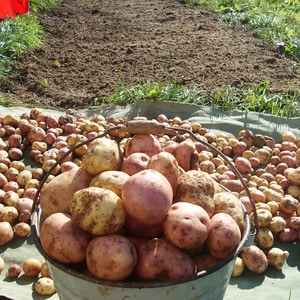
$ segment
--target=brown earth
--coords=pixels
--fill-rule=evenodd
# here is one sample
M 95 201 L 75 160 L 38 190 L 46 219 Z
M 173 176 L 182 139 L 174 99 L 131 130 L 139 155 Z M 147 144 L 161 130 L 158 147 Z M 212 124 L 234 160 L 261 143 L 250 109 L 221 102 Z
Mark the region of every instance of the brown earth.
M 21 101 L 58 109 L 87 107 L 93 104 L 93 98 L 113 93 L 121 83 L 130 86 L 150 81 L 166 84 L 175 80 L 187 87 L 196 87 L 201 92 L 213 91 L 233 83 L 246 82 L 254 85 L 266 81 L 270 81 L 270 89 L 275 92 L 292 92 L 300 88 L 300 70 L 296 68 L 292 61 L 282 56 L 277 52 L 258 45 L 252 33 L 231 28 L 215 15 L 200 7 L 188 7 L 176 0 L 64 0 L 50 12 L 40 16 L 40 20 L 46 31 L 46 37 L 41 47 L 17 60 L 15 74 L 2 92 L 8 92 Z

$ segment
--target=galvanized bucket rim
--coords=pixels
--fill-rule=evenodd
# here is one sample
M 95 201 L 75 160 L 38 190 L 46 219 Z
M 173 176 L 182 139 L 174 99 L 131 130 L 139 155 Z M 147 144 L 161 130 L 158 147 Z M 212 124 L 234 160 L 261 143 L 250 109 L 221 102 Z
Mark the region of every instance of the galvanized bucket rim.
M 199 272 L 191 276 L 186 277 L 174 280 L 164 281 L 139 282 L 127 281 L 118 281 L 104 280 L 91 276 L 85 274 L 81 272 L 77 271 L 66 264 L 64 264 L 54 259 L 45 252 L 41 244 L 39 237 L 39 232 L 40 224 L 42 213 L 40 206 L 36 206 L 36 207 L 32 214 L 32 233 L 34 242 L 36 247 L 46 261 L 62 271 L 70 275 L 81 279 L 87 281 L 101 285 L 118 287 L 127 288 L 150 288 L 168 286 L 176 285 L 196 280 L 204 277 L 219 270 L 236 258 L 239 254 L 244 246 L 252 244 L 255 234 L 255 228 L 254 224 L 250 221 L 250 217 L 245 208 L 243 204 L 241 203 L 244 210 L 245 217 L 245 221 L 246 225 L 244 230 L 241 241 L 236 251 L 220 262 L 214 266 L 204 271 Z

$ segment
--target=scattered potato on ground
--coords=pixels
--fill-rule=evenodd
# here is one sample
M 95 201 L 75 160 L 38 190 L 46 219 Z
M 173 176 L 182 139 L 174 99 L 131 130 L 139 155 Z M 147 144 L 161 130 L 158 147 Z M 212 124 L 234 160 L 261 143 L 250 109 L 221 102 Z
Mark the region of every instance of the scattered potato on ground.
M 49 296 L 55 293 L 56 291 L 56 289 L 54 283 L 52 279 L 47 277 L 40 277 L 36 282 L 34 286 L 36 292 L 40 295 L 45 296 Z

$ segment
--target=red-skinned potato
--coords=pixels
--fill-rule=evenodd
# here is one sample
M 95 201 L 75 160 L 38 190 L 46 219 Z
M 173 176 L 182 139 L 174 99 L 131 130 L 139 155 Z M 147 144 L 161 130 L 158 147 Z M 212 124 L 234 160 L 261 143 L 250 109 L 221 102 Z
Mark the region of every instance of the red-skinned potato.
M 200 272 L 208 269 L 218 264 L 221 260 L 216 258 L 212 256 L 208 253 L 202 253 L 202 252 L 193 257 L 193 260 L 197 268 L 197 272 Z
M 143 238 L 147 239 L 161 236 L 163 232 L 163 220 L 159 223 L 151 225 L 147 225 L 137 220 L 131 216 L 127 214 L 125 225 L 125 227 L 129 234 L 136 237 Z
M 126 158 L 123 162 L 121 169 L 121 170 L 131 176 L 132 175 L 147 168 L 148 163 L 150 159 L 149 155 L 148 155 L 145 153 L 139 152 L 135 152 L 126 157 Z
M 251 272 L 258 274 L 265 272 L 268 266 L 268 260 L 266 255 L 263 250 L 262 250 L 258 247 L 254 245 L 250 245 L 252 246 L 242 248 L 241 257 L 242 258 L 245 265 Z
M 208 251 L 211 255 L 219 259 L 224 259 L 226 258 L 235 251 L 240 243 L 241 239 L 241 232 L 237 224 L 231 216 L 226 213 L 218 213 L 214 214 L 210 221 L 210 230 L 207 239 L 206 243 Z
M 135 135 L 130 139 L 126 142 L 124 151 L 125 157 L 127 157 L 131 154 L 137 152 L 141 152 L 147 154 L 149 157 L 162 151 L 161 145 L 158 140 L 154 135 L 150 134 L 138 134 L 140 135 Z
M 182 142 L 178 144 L 176 148 L 174 149 L 173 154 L 175 157 L 180 167 L 181 167 L 186 171 L 190 170 L 191 168 L 191 162 L 192 154 L 196 151 L 196 147 L 194 142 L 192 140 L 188 139 L 187 139 Z
M 133 274 L 140 280 L 147 281 L 157 281 L 174 280 L 186 277 L 195 274 L 196 270 L 195 264 L 190 256 L 175 246 L 164 238 L 152 238 L 154 239 L 147 240 L 139 239 L 141 240 L 134 239 L 132 240 L 137 250 L 138 260 Z
M 175 157 L 171 154 L 167 152 L 160 152 L 160 153 L 153 155 L 148 162 L 147 168 L 149 169 L 153 169 L 159 172 L 167 178 L 171 185 L 172 186 L 173 194 L 177 193 L 176 192 L 177 187 L 180 174 L 179 166 L 177 161 Z
M 89 272 L 96 277 L 101 279 L 110 280 L 120 280 L 124 279 L 129 276 L 132 272 L 136 264 L 137 260 L 137 255 L 136 250 L 134 246 L 129 239 L 120 235 L 114 234 L 94 238 L 88 245 L 87 250 L 86 261 Z
M 87 246 L 90 240 L 89 234 L 76 225 L 72 220 L 71 215 L 63 213 L 54 213 L 45 219 L 41 226 L 40 231 L 40 241 L 43 248 L 48 255 L 53 258 L 60 262 L 70 264 L 75 263 L 79 263 L 85 260 L 86 256 L 86 252 Z
M 93 177 L 83 168 L 79 167 L 75 167 L 66 172 L 62 173 L 55 177 L 48 183 L 42 188 L 40 195 L 40 204 L 44 214 L 48 216 L 54 213 L 59 212 L 70 213 L 70 209 L 69 206 L 75 192 L 81 189 L 88 187 Z
M 178 247 L 182 249 L 191 250 L 196 250 L 201 251 L 204 244 L 208 236 L 209 231 L 210 227 L 210 220 L 209 216 L 205 210 L 201 207 L 197 205 L 186 202 L 178 202 L 173 204 L 172 204 L 164 221 L 164 233 L 166 238 L 173 244 Z
M 123 184 L 122 195 L 122 200 L 128 214 L 144 224 L 151 225 L 159 223 L 164 219 L 172 203 L 173 195 L 172 187 L 166 177 L 156 170 L 146 169 L 133 175 Z

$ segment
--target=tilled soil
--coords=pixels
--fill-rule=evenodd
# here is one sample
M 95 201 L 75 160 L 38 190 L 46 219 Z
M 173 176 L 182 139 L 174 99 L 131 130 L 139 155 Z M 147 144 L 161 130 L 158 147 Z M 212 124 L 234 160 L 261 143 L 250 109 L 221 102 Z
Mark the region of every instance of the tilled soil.
M 229 84 L 245 82 L 255 85 L 261 82 L 269 81 L 271 90 L 275 92 L 292 92 L 300 89 L 300 70 L 294 67 L 292 61 L 284 57 L 277 52 L 258 45 L 252 33 L 232 28 L 220 20 L 215 14 L 208 12 L 203 7 L 189 7 L 176 0 L 63 0 L 52 11 L 40 16 L 40 21 L 46 32 L 45 40 L 41 47 L 22 56 L 15 64 L 15 72 L 3 89 L 25 104 L 30 103 L 58 109 L 88 107 L 93 103 L 93 99 L 113 93 L 119 85 L 131 86 L 149 81 L 159 82 L 165 84 L 176 81 L 189 88 L 196 86 L 198 90 L 204 92 L 217 90 Z

